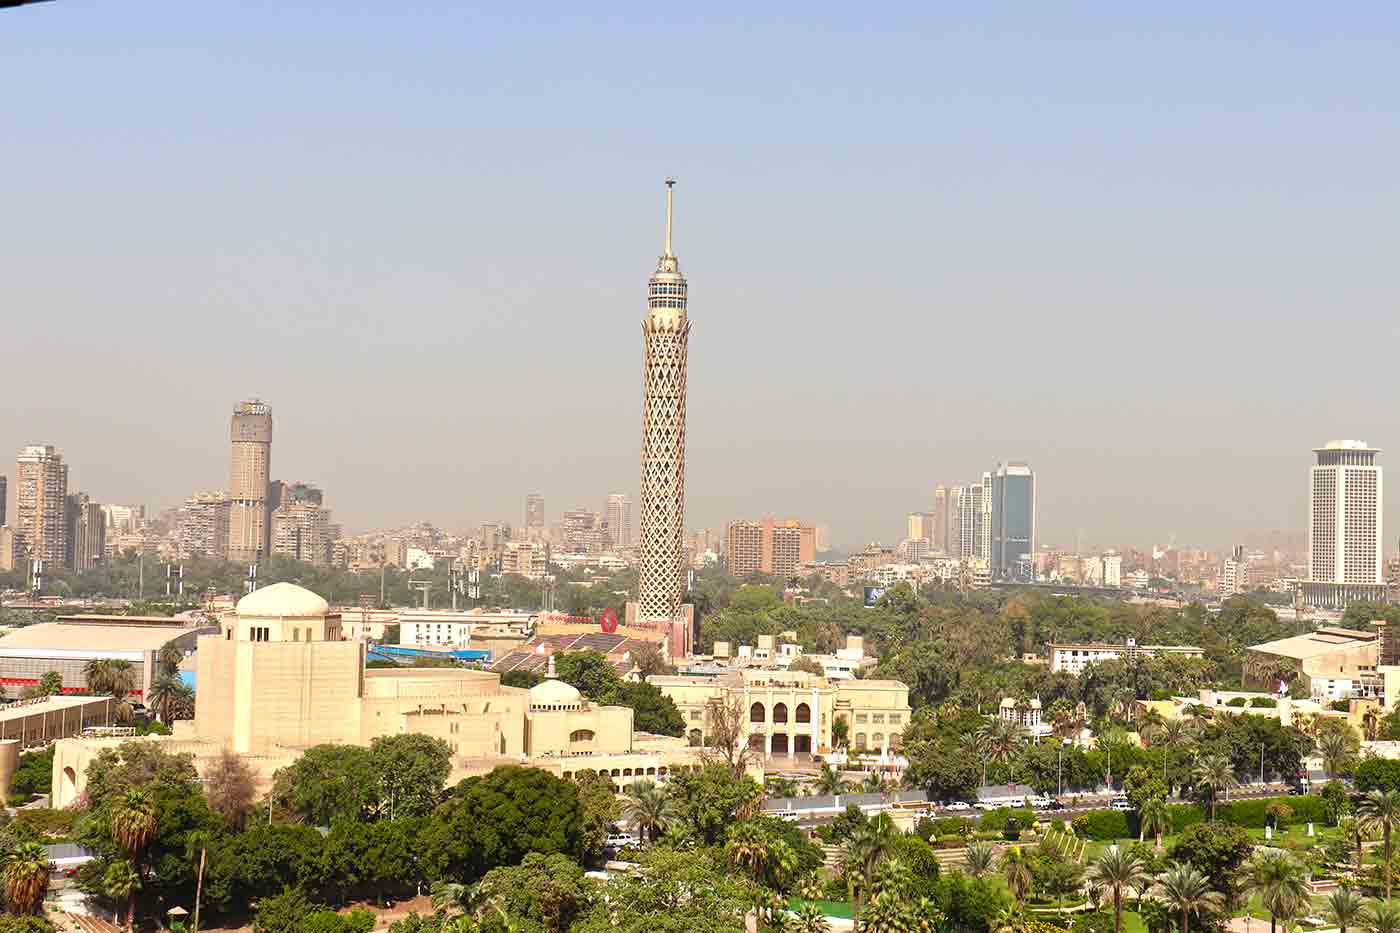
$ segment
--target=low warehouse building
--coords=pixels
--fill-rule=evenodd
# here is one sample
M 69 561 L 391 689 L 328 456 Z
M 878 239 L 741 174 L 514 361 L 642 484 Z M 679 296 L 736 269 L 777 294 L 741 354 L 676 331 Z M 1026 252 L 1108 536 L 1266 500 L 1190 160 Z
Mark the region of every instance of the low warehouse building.
M 187 620 L 109 616 L 77 616 L 23 627 L 0 639 L 0 683 L 9 688 L 36 685 L 47 671 L 60 673 L 63 693 L 83 692 L 88 689 L 83 669 L 88 662 L 97 659 L 125 660 L 132 664 L 136 672 L 135 695 L 144 696 L 158 673 L 158 654 L 165 645 L 172 644 L 182 652 L 193 652 L 198 635 L 219 631 L 217 627 L 200 625 Z

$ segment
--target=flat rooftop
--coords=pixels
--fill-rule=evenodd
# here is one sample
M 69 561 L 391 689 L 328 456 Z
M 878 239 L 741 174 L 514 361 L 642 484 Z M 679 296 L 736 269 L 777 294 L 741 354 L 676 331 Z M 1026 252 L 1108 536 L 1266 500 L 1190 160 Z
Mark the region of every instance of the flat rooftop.
M 1297 660 L 1303 660 L 1337 651 L 1380 644 L 1377 633 L 1333 628 L 1324 628 L 1314 632 L 1251 646 L 1248 650 Z
M 77 623 L 52 622 L 35 624 L 18 629 L 0 639 L 0 656 L 41 656 L 46 652 L 62 652 L 72 657 L 88 657 L 116 652 L 136 653 L 159 649 L 173 639 L 200 630 L 190 626 Z
M 110 702 L 112 698 L 107 696 L 75 695 L 55 695 L 41 700 L 12 703 L 0 706 L 0 722 L 12 721 L 32 716 L 54 713 L 92 704 L 101 704 Z

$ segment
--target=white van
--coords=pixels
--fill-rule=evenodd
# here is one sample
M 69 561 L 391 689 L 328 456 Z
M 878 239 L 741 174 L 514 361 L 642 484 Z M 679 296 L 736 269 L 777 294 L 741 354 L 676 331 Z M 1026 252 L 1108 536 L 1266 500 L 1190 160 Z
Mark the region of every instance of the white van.
M 1110 809 L 1114 811 L 1124 812 L 1128 812 L 1133 810 L 1132 804 L 1126 796 L 1116 796 L 1111 800 Z

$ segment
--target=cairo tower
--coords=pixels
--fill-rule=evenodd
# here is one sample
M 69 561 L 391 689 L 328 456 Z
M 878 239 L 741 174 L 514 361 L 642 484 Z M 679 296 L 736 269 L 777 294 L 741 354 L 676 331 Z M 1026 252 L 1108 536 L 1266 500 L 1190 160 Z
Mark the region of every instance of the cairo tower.
M 674 179 L 667 178 L 665 249 L 648 284 L 648 312 L 642 324 L 644 340 L 644 380 L 639 595 L 636 618 L 637 622 L 672 625 L 670 654 L 682 657 L 690 648 L 689 628 L 680 602 L 684 592 L 681 563 L 684 522 L 684 481 L 688 339 L 690 326 L 687 315 L 687 284 L 672 249 L 672 191 Z

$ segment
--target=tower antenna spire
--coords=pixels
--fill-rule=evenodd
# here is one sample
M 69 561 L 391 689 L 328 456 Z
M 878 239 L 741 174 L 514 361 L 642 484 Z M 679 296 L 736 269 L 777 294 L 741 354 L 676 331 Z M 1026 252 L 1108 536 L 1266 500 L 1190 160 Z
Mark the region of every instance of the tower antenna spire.
M 673 258 L 672 245 L 672 190 L 676 182 L 676 178 L 668 176 L 664 181 L 667 189 L 666 200 L 666 223 L 664 256 Z

